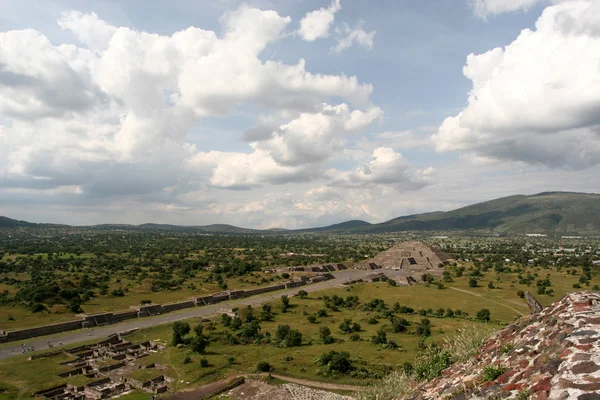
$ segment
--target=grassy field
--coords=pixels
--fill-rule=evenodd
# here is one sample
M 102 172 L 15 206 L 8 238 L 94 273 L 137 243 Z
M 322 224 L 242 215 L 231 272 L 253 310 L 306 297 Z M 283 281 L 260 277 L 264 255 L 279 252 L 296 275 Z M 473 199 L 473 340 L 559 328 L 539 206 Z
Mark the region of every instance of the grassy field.
M 273 302 L 274 322 L 260 321 L 261 332 L 274 334 L 278 325 L 285 324 L 303 333 L 303 345 L 292 348 L 281 348 L 268 344 L 231 345 L 224 338 L 230 330 L 217 323 L 215 331 L 203 331 L 212 338 L 205 354 L 192 353 L 186 348 L 168 347 L 139 361 L 145 365 L 153 362 L 167 368 L 160 371 L 151 369 L 132 372 L 130 376 L 137 379 L 148 378 L 163 374 L 175 379 L 171 386 L 178 391 L 235 374 L 255 372 L 257 363 L 262 360 L 270 362 L 277 373 L 313 380 L 329 381 L 333 378 L 318 375 L 315 360 L 322 354 L 332 350 L 349 352 L 356 366 L 361 366 L 381 376 L 388 370 L 412 361 L 419 351 L 420 336 L 415 333 L 416 326 L 423 317 L 416 313 L 421 309 L 436 311 L 441 308 L 459 309 L 469 315 L 461 318 L 437 318 L 430 314 L 431 334 L 426 343 L 441 343 L 466 324 L 484 327 L 484 323 L 476 320 L 474 316 L 482 308 L 490 309 L 492 322 L 485 324 L 497 330 L 529 311 L 524 300 L 517 295 L 518 290 L 528 290 L 545 306 L 574 290 L 578 277 L 552 269 L 528 268 L 529 272 L 537 274 L 540 279 L 550 279 L 554 295 L 537 295 L 535 281 L 528 286 L 519 284 L 516 274 L 498 273 L 490 270 L 480 277 L 478 287 L 469 287 L 469 276 L 453 277 L 453 282 L 444 282 L 445 288 L 439 290 L 436 284 L 426 285 L 422 283 L 408 287 L 394 287 L 382 282 L 357 284 L 347 288 L 335 288 L 313 293 L 303 300 L 298 297 L 291 298 L 292 307 L 285 313 L 279 312 L 279 302 Z M 64 368 L 58 364 L 67 356 L 29 361 L 24 357 L 20 356 L 0 362 L 0 400 L 27 398 L 33 392 L 77 378 L 60 379 L 55 375 Z M 390 307 L 396 302 L 415 309 L 415 315 L 397 314 L 410 322 L 407 333 L 393 333 L 390 322 L 375 311 L 364 311 L 362 305 L 376 298 L 384 300 Z M 318 318 L 317 323 L 309 323 L 306 317 L 324 308 L 322 296 L 358 296 L 361 305 L 352 309 L 341 308 L 337 312 L 328 310 L 328 317 Z M 133 342 L 152 340 L 167 344 L 170 340 L 173 328 L 170 324 L 137 331 L 126 339 Z M 341 333 L 338 326 L 346 317 L 361 325 L 360 341 L 351 341 L 348 334 Z M 381 328 L 385 329 L 388 340 L 394 340 L 400 347 L 394 351 L 372 343 L 370 339 Z M 373 380 L 341 376 L 335 381 L 344 384 L 364 385 Z M 328 327 L 336 341 L 332 344 L 324 344 L 319 335 L 319 329 L 324 326 Z M 128 400 L 147 398 L 148 394 L 132 393 L 120 398 Z M 600 283 L 600 277 L 595 276 L 587 289 Z M 200 367 L 200 359 L 208 359 L 209 367 Z M 201 322 L 197 319 L 188 321 L 192 327 Z M 378 319 L 376 324 L 369 324 L 369 318 Z M 189 363 L 183 363 L 187 355 L 191 358 Z M 494 284 L 493 290 L 487 286 L 490 281 Z
M 222 291 L 216 283 L 207 283 L 203 280 L 209 276 L 209 272 L 198 272 L 195 278 L 189 280 L 184 287 L 177 290 L 164 290 L 155 292 L 151 290 L 151 280 L 149 279 L 141 283 L 122 277 L 114 277 L 109 288 L 109 295 L 98 295 L 81 306 L 85 314 L 91 314 L 109 311 L 124 311 L 129 310 L 131 306 L 139 305 L 142 300 L 151 300 L 155 305 L 187 300 L 190 296 L 201 296 Z M 69 321 L 78 318 L 63 304 L 57 304 L 49 307 L 49 311 L 33 313 L 28 309 L 21 306 L 0 306 L 0 329 L 5 331 Z M 224 278 L 229 289 L 250 289 L 286 280 L 280 276 L 256 271 L 252 276 Z M 21 280 L 30 279 L 27 273 L 16 274 L 11 272 L 10 274 L 0 274 L 0 279 L 5 276 Z M 110 295 L 111 290 L 124 286 L 128 290 L 125 296 L 121 297 Z M 13 286 L 0 283 L 0 292 L 7 290 L 12 294 L 18 290 Z

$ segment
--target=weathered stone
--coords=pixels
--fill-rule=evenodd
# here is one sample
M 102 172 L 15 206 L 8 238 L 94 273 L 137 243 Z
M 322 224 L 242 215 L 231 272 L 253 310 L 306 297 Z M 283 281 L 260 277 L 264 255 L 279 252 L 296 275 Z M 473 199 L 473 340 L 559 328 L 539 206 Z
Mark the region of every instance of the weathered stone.
M 547 373 L 553 376 L 557 374 L 559 368 L 563 361 L 559 359 L 555 358 L 553 358 L 545 363 L 540 369 L 541 374 L 542 373 Z
M 540 391 L 549 391 L 551 387 L 551 382 L 550 378 L 546 378 L 533 385 L 530 390 L 532 394 L 533 393 Z
M 577 397 L 577 400 L 600 400 L 600 394 L 596 393 L 585 393 L 587 394 L 583 394 Z
M 525 293 L 525 299 L 532 313 L 537 313 L 541 312 L 544 308 L 527 290 Z
M 532 400 L 547 400 L 548 398 L 547 393 L 544 391 L 539 391 L 532 394 L 531 397 Z
M 574 365 L 571 369 L 572 373 L 576 374 L 580 374 L 584 373 L 588 374 L 600 370 L 600 366 L 599 366 L 593 362 L 589 361 L 587 362 L 582 362 Z

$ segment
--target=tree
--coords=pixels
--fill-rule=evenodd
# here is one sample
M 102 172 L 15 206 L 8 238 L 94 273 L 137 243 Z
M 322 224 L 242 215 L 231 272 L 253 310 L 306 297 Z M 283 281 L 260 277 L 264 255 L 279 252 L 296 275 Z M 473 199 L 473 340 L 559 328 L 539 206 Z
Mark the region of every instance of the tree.
M 490 319 L 490 312 L 489 310 L 484 308 L 484 309 L 479 310 L 476 315 L 476 316 L 478 320 L 488 322 Z
M 469 281 L 469 287 L 475 288 L 478 287 L 478 283 L 477 279 L 473 278 L 472 277 Z
M 178 321 L 173 324 L 172 345 L 176 346 L 181 343 L 183 343 L 183 337 L 187 335 L 190 331 L 190 325 L 186 322 Z
M 331 335 L 331 331 L 328 327 L 324 326 L 321 326 L 319 330 L 319 336 L 323 339 L 328 336 Z
M 271 365 L 268 362 L 264 361 L 259 361 L 256 368 L 257 372 L 271 372 L 273 369 Z
M 297 294 L 301 299 L 305 299 L 308 295 L 308 294 L 309 293 L 304 290 L 300 290 Z
M 377 331 L 376 335 L 374 335 L 371 339 L 372 343 L 377 344 L 386 344 L 387 342 L 387 335 L 385 331 L 384 331 L 382 327 L 381 329 Z
M 323 353 L 316 361 L 317 365 L 321 367 L 317 372 L 324 375 L 333 374 L 337 373 L 346 374 L 353 370 L 352 362 L 351 362 L 349 353 L 345 352 L 337 352 L 333 350 L 327 353 Z
M 209 341 L 205 336 L 196 336 L 191 339 L 190 344 L 190 348 L 195 352 L 201 354 L 203 353 L 210 342 Z
M 221 325 L 225 327 L 229 327 L 230 326 L 232 321 L 232 317 L 227 314 L 221 314 Z
M 282 295 L 281 298 L 281 309 L 282 313 L 285 313 L 288 309 L 290 305 L 289 303 L 289 299 L 287 295 Z
M 295 347 L 300 345 L 302 341 L 302 334 L 297 330 L 292 330 L 289 325 L 278 325 L 275 335 L 275 339 L 280 347 Z
M 242 324 L 241 318 L 235 317 L 231 320 L 230 327 L 235 330 L 241 328 Z
M 423 337 L 427 337 L 431 335 L 431 324 L 429 319 L 425 318 L 422 318 L 417 328 L 417 334 Z

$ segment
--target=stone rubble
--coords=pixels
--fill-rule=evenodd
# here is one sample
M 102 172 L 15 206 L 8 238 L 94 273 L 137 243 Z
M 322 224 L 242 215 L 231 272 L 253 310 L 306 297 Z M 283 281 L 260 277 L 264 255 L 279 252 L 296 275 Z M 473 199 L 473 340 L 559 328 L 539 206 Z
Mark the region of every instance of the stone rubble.
M 578 292 L 568 294 L 550 306 L 520 319 L 492 336 L 481 348 L 475 359 L 466 363 L 456 364 L 444 371 L 441 377 L 418 386 L 417 393 L 409 396 L 410 400 L 440 399 L 449 400 L 484 399 L 506 399 L 559 400 L 567 399 L 586 400 L 600 400 L 600 292 Z M 503 367 L 507 370 L 493 381 L 483 382 L 484 368 L 489 366 Z

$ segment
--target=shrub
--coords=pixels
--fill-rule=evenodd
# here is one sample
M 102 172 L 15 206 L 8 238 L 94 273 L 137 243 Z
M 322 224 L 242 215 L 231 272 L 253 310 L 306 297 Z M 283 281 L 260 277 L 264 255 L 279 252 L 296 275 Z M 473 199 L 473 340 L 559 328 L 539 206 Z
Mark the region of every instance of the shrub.
M 478 287 L 478 283 L 477 279 L 473 278 L 472 277 L 469 281 L 469 287 L 476 288 L 474 287 Z
M 141 300 L 140 303 L 141 305 L 145 305 L 150 304 L 153 302 L 150 300 L 144 299 L 146 300 Z
M 191 357 L 188 355 L 186 355 L 183 360 L 183 364 L 187 364 L 191 363 Z
M 195 352 L 200 354 L 204 353 L 206 347 L 209 343 L 209 341 L 206 337 L 202 336 L 197 336 L 193 338 L 192 338 L 190 342 L 190 344 L 191 350 Z
M 301 299 L 305 299 L 308 295 L 308 293 L 304 290 L 300 290 L 297 294 Z
M 210 364 L 208 360 L 204 358 L 200 360 L 200 365 L 202 368 L 206 368 L 210 366 Z
M 481 321 L 488 322 L 490 319 L 490 311 L 487 309 L 482 309 L 478 311 L 476 315 L 476 318 Z
M 440 376 L 442 371 L 451 365 L 451 356 L 449 352 L 445 350 L 442 350 L 433 344 L 428 347 L 415 359 L 414 370 L 414 376 L 417 381 L 430 380 Z
M 275 335 L 275 339 L 280 347 L 293 347 L 300 346 L 302 341 L 302 334 L 297 330 L 293 330 L 287 325 L 278 325 Z
M 445 317 L 451 318 L 454 317 L 454 311 L 452 309 L 448 308 L 445 313 Z
M 576 289 L 580 289 L 581 287 L 582 286 L 577 283 L 574 283 L 572 287 Z
M 257 372 L 271 372 L 273 369 L 271 365 L 267 362 L 265 361 L 261 361 L 257 363 L 257 367 L 256 368 Z
M 309 315 L 307 318 L 308 322 L 313 324 L 316 323 L 317 319 L 318 318 L 314 315 Z
M 406 319 L 402 318 L 395 318 L 392 323 L 393 331 L 397 333 L 403 332 L 407 332 L 407 327 L 409 323 Z
M 431 335 L 431 327 L 430 320 L 426 318 L 423 318 L 417 327 L 416 333 L 419 335 L 423 337 L 427 337 Z
M 288 273 L 282 273 L 281 276 L 283 279 L 288 279 L 290 278 L 290 274 Z
M 592 290 L 596 291 L 600 291 L 600 286 L 598 285 L 594 285 L 592 288 Z
M 376 318 L 372 317 L 371 317 L 367 320 L 368 324 L 377 324 L 378 322 Z
M 331 334 L 331 330 L 327 327 L 325 326 L 321 326 L 319 330 L 319 335 L 321 339 L 323 339 Z
M 519 290 L 518 289 L 517 294 L 520 298 L 524 298 L 525 297 L 525 293 L 521 290 Z
M 388 279 L 387 282 L 389 285 L 394 287 L 397 286 L 397 282 L 396 281 L 392 279 Z
M 504 374 L 507 370 L 507 367 L 490 365 L 483 368 L 482 380 L 485 382 L 491 381 L 495 381 L 500 375 Z
M 327 353 L 323 353 L 316 361 L 316 364 L 320 367 L 317 372 L 318 374 L 323 375 L 337 374 L 338 373 L 342 374 L 346 374 L 353 370 L 353 366 L 350 357 L 349 353 L 345 352 L 337 352 L 333 350 Z
M 40 303 L 34 303 L 30 308 L 31 312 L 34 313 L 42 312 L 47 310 L 46 306 Z
M 387 342 L 387 336 L 386 332 L 382 329 L 378 330 L 376 334 L 371 338 L 371 342 L 375 344 L 386 344 Z
M 394 371 L 370 387 L 364 392 L 360 392 L 358 395 L 358 400 L 395 400 L 400 398 L 409 393 L 414 383 L 411 378 L 410 375 L 400 371 Z
M 326 344 L 333 344 L 335 341 L 335 339 L 330 335 L 327 336 L 323 338 L 323 343 Z
M 360 339 L 360 335 L 356 333 L 353 334 L 349 336 L 351 337 L 349 337 L 351 341 L 359 341 Z
M 225 327 L 229 327 L 232 321 L 232 317 L 227 314 L 221 314 L 221 325 Z
M 495 287 L 492 281 L 489 281 L 488 286 L 489 289 L 494 289 Z
M 327 317 L 328 315 L 326 310 L 325 309 L 321 309 L 319 310 L 318 310 L 316 314 L 318 318 L 319 317 Z
M 448 337 L 444 339 L 444 344 L 443 348 L 451 354 L 452 362 L 459 363 L 472 359 L 478 351 L 480 347 L 493 331 L 493 328 L 487 326 L 465 325 L 463 327 L 458 329 L 456 334 Z

